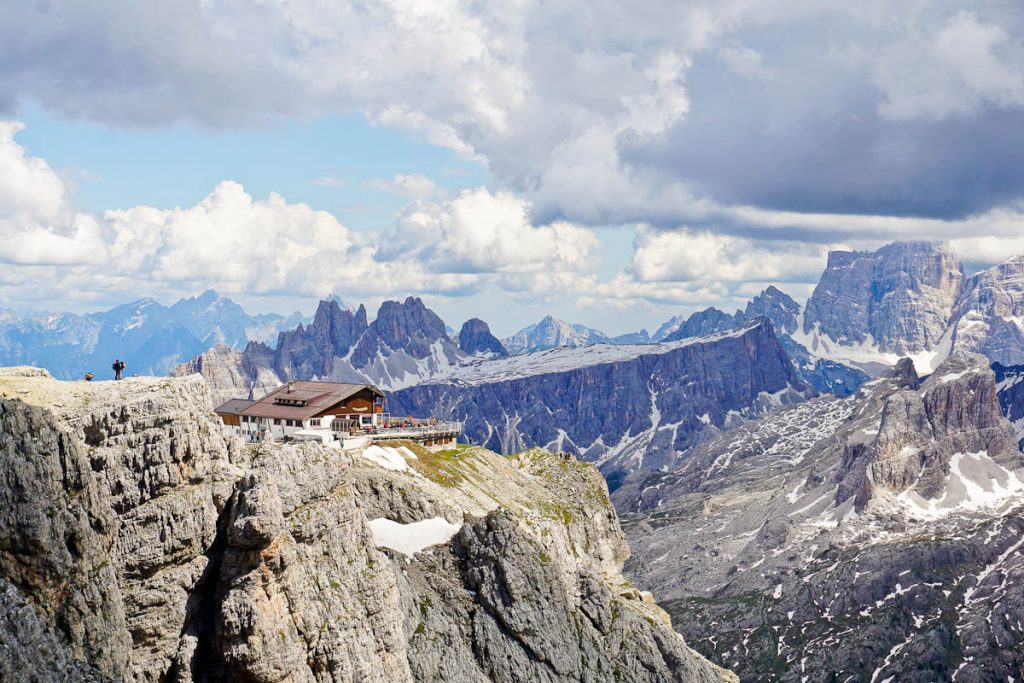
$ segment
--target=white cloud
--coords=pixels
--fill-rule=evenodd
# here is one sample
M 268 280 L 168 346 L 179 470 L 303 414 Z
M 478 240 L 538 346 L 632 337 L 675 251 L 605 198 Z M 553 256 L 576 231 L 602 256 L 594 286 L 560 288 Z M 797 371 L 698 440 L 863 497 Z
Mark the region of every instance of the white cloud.
M 641 4 L 524 1 L 497 3 L 319 0 L 272 2 L 184 0 L 171 10 L 158 3 L 61 2 L 0 4 L 0 107 L 33 100 L 70 117 L 146 126 L 186 120 L 222 128 L 278 117 L 307 117 L 359 112 L 378 124 L 399 126 L 486 163 L 498 186 L 529 198 L 538 215 L 592 223 L 641 222 L 675 225 L 688 222 L 710 201 L 718 205 L 835 214 L 961 215 L 989 209 L 1021 194 L 1015 171 L 1024 159 L 1005 140 L 1020 128 L 1010 121 L 1001 133 L 986 120 L 986 113 L 1018 112 L 1024 105 L 1022 20 L 1015 0 L 994 0 L 966 12 L 956 0 L 914 3 L 897 1 L 703 0 Z M 975 149 L 1008 171 L 977 181 Z M 954 118 L 965 127 L 952 133 L 938 125 Z M 424 188 L 406 190 L 424 199 Z
M 628 309 L 639 306 L 648 308 L 667 307 L 689 310 L 715 305 L 728 308 L 733 299 L 727 286 L 723 283 L 702 281 L 698 282 L 641 282 L 626 273 L 619 273 L 608 281 L 596 283 L 586 291 L 580 291 L 578 303 L 581 307 L 604 309 Z
M 370 233 L 352 231 L 331 214 L 302 203 L 289 203 L 276 192 L 263 199 L 252 197 L 238 182 L 222 181 L 194 207 L 167 209 L 145 206 L 108 210 L 100 217 L 72 212 L 63 182 L 44 160 L 28 156 L 13 138 L 21 124 L 0 124 L 0 233 L 6 246 L 0 258 L 11 265 L 2 284 L 32 298 L 74 287 L 134 296 L 163 289 L 213 287 L 229 294 L 321 296 L 338 291 L 350 296 L 392 296 L 409 293 L 461 296 L 491 285 L 516 291 L 534 286 L 530 280 L 568 274 L 573 277 L 589 268 L 598 240 L 589 229 L 564 222 L 534 224 L 528 203 L 508 193 L 493 193 L 484 188 L 465 191 L 452 201 L 414 202 L 398 217 L 393 231 Z M 412 192 L 436 193 L 428 178 L 402 175 L 394 182 Z M 38 292 L 26 293 L 28 280 L 18 274 L 32 272 Z
M 375 179 L 368 184 L 373 188 L 418 199 L 428 199 L 432 198 L 440 193 L 440 187 L 430 178 L 421 174 L 397 174 L 389 179 Z
M 15 140 L 16 134 L 24 129 L 24 124 L 14 121 L 1 121 L 0 126 L 0 217 L 27 216 L 39 221 L 54 220 L 65 207 L 64 184 L 43 158 L 29 156 Z
M 440 272 L 542 273 L 585 270 L 590 264 L 593 252 L 598 244 L 597 237 L 588 229 L 562 221 L 544 225 L 533 224 L 528 203 L 509 193 L 493 193 L 485 188 L 464 191 L 454 200 L 443 204 L 422 202 L 411 205 L 398 219 L 394 235 L 386 237 L 382 252 L 389 259 L 404 259 L 414 255 L 417 260 Z
M 895 120 L 932 119 L 975 114 L 987 105 L 1003 108 L 1018 108 L 1024 106 L 1024 55 L 1018 49 L 1008 62 L 996 51 L 1010 40 L 1010 35 L 1000 26 L 982 22 L 973 12 L 962 11 L 949 18 L 932 36 L 913 35 L 906 41 L 892 45 L 875 64 L 875 79 L 886 97 L 879 108 L 882 115 Z
M 828 245 L 787 242 L 768 244 L 758 244 L 751 240 L 707 231 L 679 230 L 656 230 L 642 226 L 638 231 L 632 265 L 632 269 L 638 280 L 644 282 L 683 281 L 706 281 L 729 282 L 795 280 L 815 278 L 822 270 L 827 259 Z
M 775 72 L 763 63 L 763 56 L 755 50 L 739 45 L 729 45 L 722 48 L 719 52 L 719 56 L 732 72 L 742 77 L 754 80 L 767 80 L 775 76 Z
M 185 209 L 162 210 L 146 207 L 108 211 L 105 216 L 116 236 L 112 249 L 115 266 L 129 270 L 150 272 L 155 279 L 169 281 L 210 281 L 242 285 L 254 292 L 281 291 L 288 285 L 292 273 L 303 268 L 321 252 L 343 255 L 357 251 L 348 230 L 329 213 L 315 210 L 304 204 L 290 204 L 274 192 L 265 200 L 255 200 L 237 183 L 224 181 L 196 206 Z
M 291 205 L 275 192 L 265 199 L 253 199 L 238 182 L 224 181 L 194 207 L 165 210 L 143 206 L 106 212 L 105 218 L 115 236 L 110 249 L 117 272 L 146 276 L 156 281 L 202 283 L 228 292 L 325 294 L 331 292 L 382 294 L 431 292 L 459 295 L 478 289 L 491 274 L 523 274 L 585 269 L 596 239 L 589 230 L 563 223 L 541 226 L 531 224 L 527 204 L 509 194 L 494 195 L 485 189 L 470 190 L 449 203 L 414 203 L 398 218 L 395 231 L 373 235 L 351 231 L 330 214 L 300 203 Z
M 99 224 L 90 216 L 74 213 L 68 204 L 64 183 L 43 159 L 31 156 L 16 142 L 15 135 L 24 128 L 20 122 L 0 121 L 0 239 L 5 247 L 0 252 L 0 262 L 19 264 L 70 264 L 95 263 L 103 260 L 106 254 Z

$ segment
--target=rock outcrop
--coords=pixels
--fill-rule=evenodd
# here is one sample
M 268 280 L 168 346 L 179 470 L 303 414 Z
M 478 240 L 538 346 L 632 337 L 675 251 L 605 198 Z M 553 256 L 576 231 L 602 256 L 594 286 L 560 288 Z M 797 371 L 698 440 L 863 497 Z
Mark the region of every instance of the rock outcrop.
M 403 466 L 385 469 L 359 451 L 346 451 L 317 444 L 245 446 L 225 433 L 209 410 L 210 398 L 201 378 L 134 378 L 117 383 L 57 382 L 41 371 L 14 369 L 0 374 L 0 680 L 168 681 L 606 681 L 716 681 L 737 679 L 692 652 L 650 598 L 633 587 L 619 572 L 629 552 L 598 472 L 570 458 L 533 451 L 509 459 L 475 448 L 433 454 L 412 444 L 391 451 Z M 424 544 L 415 523 L 456 530 Z
M 963 281 L 960 263 L 946 244 L 921 242 L 896 242 L 873 252 L 830 252 L 826 269 L 806 306 L 802 331 L 806 334 L 817 333 L 839 345 L 874 347 L 878 352 L 900 355 L 928 351 L 936 347 L 946 330 Z
M 320 302 L 313 320 L 306 326 L 300 325 L 293 330 L 281 332 L 272 354 L 273 362 L 272 370 L 279 376 L 286 379 L 331 376 L 337 359 L 346 357 L 368 327 L 366 309 L 361 305 L 355 313 L 342 308 L 335 299 Z M 271 356 L 270 350 L 264 345 L 252 345 L 256 348 L 245 350 L 253 368 L 260 366 L 260 361 Z
M 714 336 L 654 345 L 621 346 L 597 345 L 576 349 L 561 348 L 499 361 L 487 361 L 453 371 L 448 376 L 393 393 L 388 399 L 392 413 L 424 416 L 436 413 L 465 421 L 465 433 L 476 443 L 507 454 L 535 446 L 567 451 L 598 464 L 612 478 L 642 466 L 654 469 L 672 467 L 705 434 L 737 424 L 745 417 L 802 398 L 807 392 L 766 319 L 758 319 L 740 328 Z
M 443 321 L 418 298 L 410 297 L 403 302 L 384 301 L 374 321 L 367 324 L 366 309 L 361 305 L 355 313 L 341 308 L 336 299 L 321 301 L 312 322 L 280 334 L 276 348 L 255 342 L 248 344 L 244 351 L 232 353 L 216 348 L 200 355 L 192 361 L 178 365 L 171 374 L 178 377 L 200 372 L 209 383 L 216 398 L 220 400 L 236 397 L 258 396 L 290 379 L 373 383 L 385 390 L 407 386 L 441 373 L 470 359 L 447 334 Z
M 761 317 L 768 318 L 778 335 L 788 335 L 797 330 L 800 305 L 788 295 L 774 286 L 770 286 L 748 302 L 744 310 L 738 310 L 730 315 L 718 309 L 711 307 L 693 314 L 687 318 L 667 322 L 658 330 L 664 341 L 671 341 L 723 332 Z
M 964 292 L 956 307 L 953 334 L 953 348 L 960 351 L 981 353 L 991 361 L 1005 365 L 1024 364 L 1024 256 L 1015 256 L 993 267 L 971 276 L 965 283 Z
M 799 329 L 800 304 L 772 285 L 748 302 L 744 310 L 729 314 L 714 308 L 709 308 L 693 314 L 687 318 L 674 318 L 661 326 L 657 335 L 667 341 L 681 340 L 730 330 L 762 317 L 770 321 L 802 382 L 815 389 L 840 396 L 848 395 L 857 389 L 869 377 L 863 371 L 842 363 L 815 355 L 792 337 Z
M 854 440 L 846 445 L 839 471 L 836 501 L 838 505 L 853 494 L 858 510 L 877 499 L 880 493 L 906 494 L 915 502 L 938 501 L 952 506 L 971 492 L 961 489 L 964 481 L 948 481 L 954 457 L 969 454 L 978 461 L 1012 470 L 1020 467 L 1021 459 L 1012 427 L 1004 417 L 999 404 L 994 376 L 983 357 L 955 355 L 948 358 L 918 391 L 913 365 L 906 361 L 897 366 L 896 372 L 907 377 L 906 388 L 887 396 L 883 405 L 877 434 L 867 441 Z M 999 483 L 998 468 L 969 474 Z
M 458 342 L 460 350 L 467 355 L 477 357 L 505 357 L 509 355 L 502 343 L 492 334 L 486 322 L 477 318 L 471 318 L 464 323 L 458 335 Z
M 999 400 L 1003 413 L 1014 426 L 1019 445 L 1024 449 L 1024 365 L 1004 366 L 997 362 L 993 364 L 993 370 L 996 378 Z
M 954 355 L 922 382 L 908 359 L 846 399 L 826 396 L 779 410 L 699 445 L 675 472 L 637 472 L 613 493 L 634 552 L 626 574 L 655 592 L 689 642 L 714 661 L 735 669 L 744 680 L 950 680 L 967 681 L 1005 680 L 1021 671 L 1024 634 L 1015 624 L 1024 613 L 1024 455 L 1017 449 L 1011 426 L 999 413 L 994 376 L 981 356 Z

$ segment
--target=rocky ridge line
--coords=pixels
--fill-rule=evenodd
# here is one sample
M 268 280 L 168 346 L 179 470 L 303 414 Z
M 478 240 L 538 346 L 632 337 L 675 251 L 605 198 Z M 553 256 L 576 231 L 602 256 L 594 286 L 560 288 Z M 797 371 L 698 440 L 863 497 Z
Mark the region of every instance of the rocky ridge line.
M 664 613 L 620 575 L 628 550 L 600 475 L 590 466 L 535 450 L 510 459 L 478 449 L 437 454 L 411 447 L 392 470 L 361 455 L 313 444 L 246 447 L 224 433 L 210 412 L 210 397 L 201 378 L 134 378 L 118 383 L 57 382 L 34 368 L 0 371 L 0 591 L 5 596 L 0 619 L 0 677 L 5 680 L 246 681 L 575 681 L 579 680 L 694 681 L 737 680 L 692 652 L 668 624 Z M 438 518 L 461 528 L 453 539 L 410 557 L 378 547 L 370 519 L 405 524 Z

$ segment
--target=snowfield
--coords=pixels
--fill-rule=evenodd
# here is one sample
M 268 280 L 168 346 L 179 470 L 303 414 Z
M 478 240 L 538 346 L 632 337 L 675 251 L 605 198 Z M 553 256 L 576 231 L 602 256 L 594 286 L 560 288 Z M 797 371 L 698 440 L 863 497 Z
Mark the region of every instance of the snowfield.
M 409 469 L 406 459 L 417 459 L 417 456 L 407 448 L 403 446 L 398 448 L 383 446 L 371 445 L 360 451 L 360 455 L 365 459 L 385 469 L 395 471 L 405 471 Z
M 384 518 L 377 518 L 369 521 L 368 524 L 373 534 L 376 546 L 392 549 L 411 558 L 416 554 L 428 548 L 448 542 L 460 530 L 462 525 L 451 524 L 440 516 L 407 524 L 403 524 Z

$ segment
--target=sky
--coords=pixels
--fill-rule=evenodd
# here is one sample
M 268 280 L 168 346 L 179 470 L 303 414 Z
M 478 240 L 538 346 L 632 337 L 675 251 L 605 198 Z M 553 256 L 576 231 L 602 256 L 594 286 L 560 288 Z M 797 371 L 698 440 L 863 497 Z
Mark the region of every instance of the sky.
M 476 315 L 504 336 L 549 313 L 617 335 L 712 305 L 732 311 L 771 283 L 801 300 L 810 293 L 832 249 L 871 249 L 896 239 L 948 240 L 964 261 L 979 268 L 1024 251 L 1024 6 L 1013 0 L 944 1 L 720 0 L 479 3 L 454 1 L 161 0 L 16 0 L 0 7 L 0 309 L 90 311 L 149 295 L 168 303 L 213 287 L 255 312 L 313 311 L 318 298 L 336 295 L 351 305 L 419 295 L 453 327 Z

